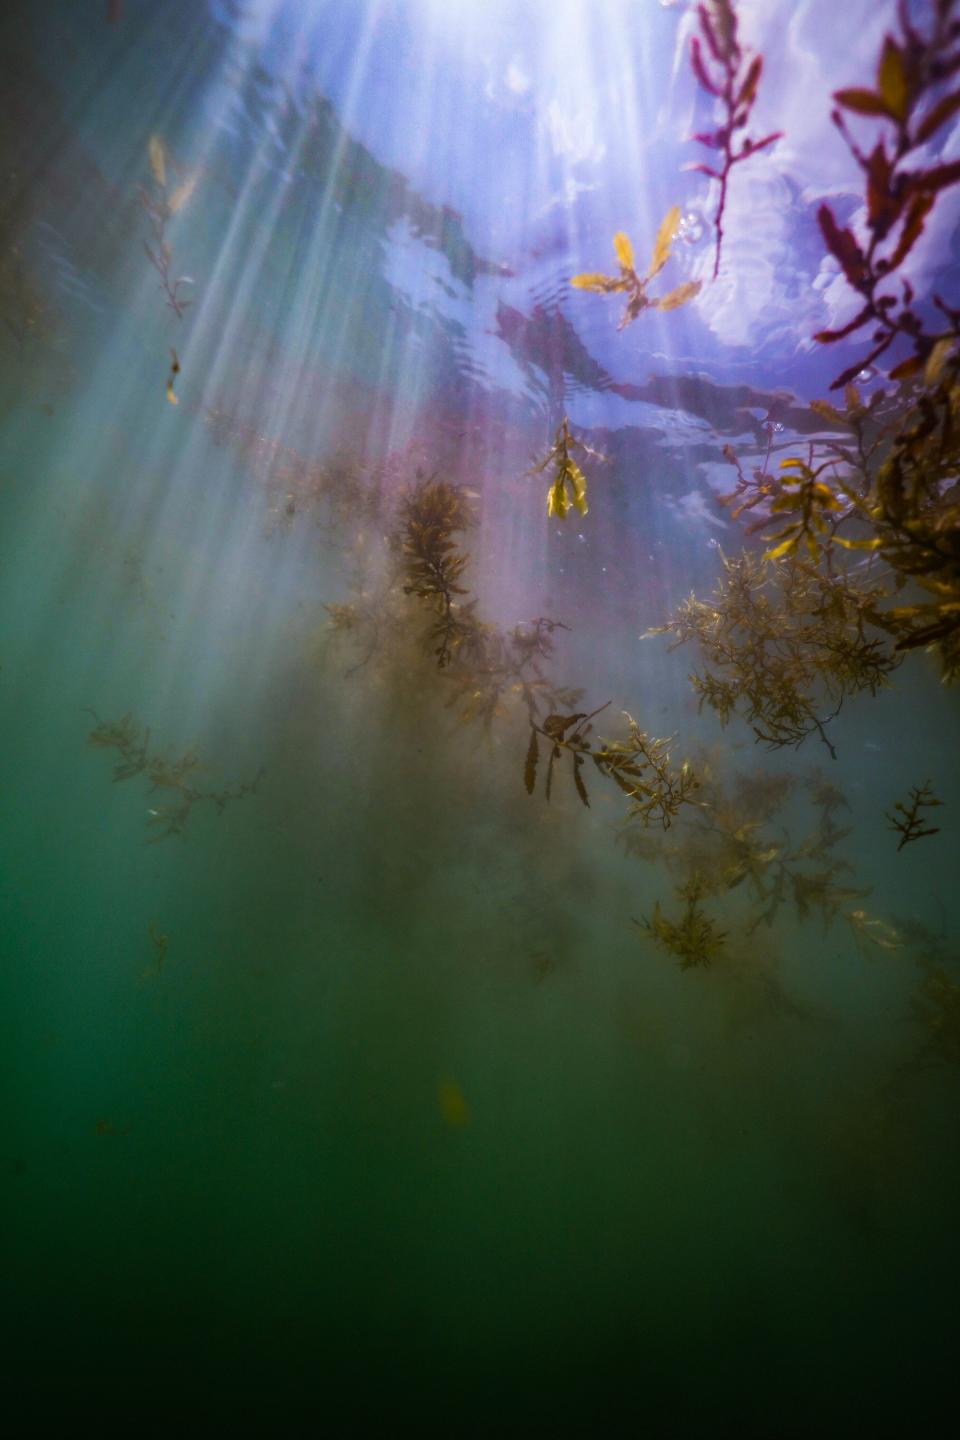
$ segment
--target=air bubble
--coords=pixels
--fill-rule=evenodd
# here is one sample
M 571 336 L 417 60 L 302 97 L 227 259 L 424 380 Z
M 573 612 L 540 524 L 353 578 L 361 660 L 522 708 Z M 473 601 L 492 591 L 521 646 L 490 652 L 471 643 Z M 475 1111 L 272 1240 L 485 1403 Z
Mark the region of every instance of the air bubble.
M 695 209 L 684 213 L 679 223 L 676 234 L 677 238 L 692 247 L 698 244 L 703 238 L 706 232 L 706 223 L 701 213 Z

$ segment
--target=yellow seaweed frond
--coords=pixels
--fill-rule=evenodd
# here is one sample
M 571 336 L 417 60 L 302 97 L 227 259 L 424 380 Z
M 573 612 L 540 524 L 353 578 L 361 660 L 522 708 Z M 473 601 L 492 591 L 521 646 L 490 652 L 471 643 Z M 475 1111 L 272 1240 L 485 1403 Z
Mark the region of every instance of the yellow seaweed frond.
M 160 136 L 154 134 L 149 137 L 148 149 L 151 168 L 156 183 L 163 189 L 166 185 L 166 146 Z
M 614 235 L 614 246 L 621 265 L 626 269 L 631 270 L 635 268 L 634 254 L 631 242 L 626 234 L 621 231 Z
M 191 197 L 195 190 L 199 179 L 199 170 L 195 170 L 173 190 L 168 201 L 168 208 L 171 214 L 175 214 L 184 207 Z
M 650 265 L 647 275 L 647 280 L 654 278 L 665 265 L 670 256 L 671 250 L 671 243 L 675 235 L 680 222 L 680 207 L 675 205 L 670 210 L 663 221 L 658 232 Z
M 665 311 L 676 309 L 694 299 L 699 293 L 702 287 L 702 281 L 689 281 L 683 283 L 659 299 L 652 302 L 655 308 Z

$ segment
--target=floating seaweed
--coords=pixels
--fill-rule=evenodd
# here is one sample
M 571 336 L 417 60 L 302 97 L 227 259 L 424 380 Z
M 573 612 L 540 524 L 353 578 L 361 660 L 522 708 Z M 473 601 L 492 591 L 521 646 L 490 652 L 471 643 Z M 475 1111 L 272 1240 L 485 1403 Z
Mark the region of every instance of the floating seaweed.
M 169 936 L 161 931 L 156 921 L 152 919 L 148 926 L 148 935 L 153 946 L 153 952 L 152 961 L 145 974 L 159 976 L 163 971 L 166 961 L 167 951 L 169 943 Z
M 939 833 L 939 827 L 928 826 L 925 818 L 920 814 L 921 810 L 939 806 L 943 803 L 935 796 L 929 781 L 922 786 L 912 787 L 907 803 L 897 801 L 894 806 L 894 814 L 887 812 L 886 817 L 891 823 L 889 827 L 900 834 L 900 840 L 897 848 L 898 852 L 911 842 Z
M 677 959 L 682 970 L 709 967 L 721 952 L 728 937 L 703 910 L 699 903 L 702 891 L 696 875 L 690 882 L 676 888 L 677 896 L 686 902 L 680 921 L 672 921 L 663 914 L 659 901 L 655 902 L 653 917 L 634 922 Z
M 607 706 L 588 712 L 577 709 L 584 691 L 555 684 L 543 668 L 553 653 L 555 631 L 569 628 L 558 620 L 544 616 L 506 631 L 480 618 L 476 601 L 462 582 L 470 558 L 455 537 L 473 524 L 472 499 L 461 489 L 434 478 L 421 478 L 403 497 L 388 548 L 396 565 L 381 602 L 385 607 L 393 585 L 432 611 L 432 623 L 423 637 L 448 686 L 448 706 L 459 706 L 464 721 L 481 720 L 488 734 L 495 720 L 507 715 L 512 701 L 522 704 L 531 730 L 522 775 L 529 794 L 535 789 L 540 740 L 546 741 L 549 753 L 546 782 L 548 799 L 552 788 L 554 765 L 565 750 L 571 754 L 575 788 L 585 806 L 589 800 L 582 772 L 587 759 L 602 774 L 616 783 L 634 802 L 630 814 L 657 819 L 665 828 L 697 786 L 688 764 L 675 769 L 670 763 L 670 742 L 646 735 L 628 715 L 629 737 L 593 747 L 589 737 L 592 718 Z M 330 612 L 334 630 L 348 635 L 359 628 L 363 611 L 342 605 Z
M 181 368 L 178 356 L 176 350 L 171 349 L 171 364 L 166 387 L 166 398 L 170 404 L 175 405 L 179 403 L 174 387 L 176 378 L 180 372 Z
M 636 271 L 633 249 L 629 239 L 623 231 L 614 235 L 614 245 L 619 263 L 619 276 L 610 276 L 593 272 L 579 274 L 572 277 L 570 283 L 576 288 L 604 294 L 625 292 L 629 298 L 618 329 L 622 330 L 636 319 L 644 309 L 673 310 L 693 300 L 702 289 L 700 281 L 685 282 L 661 297 L 650 297 L 647 292 L 648 285 L 662 270 L 670 257 L 672 241 L 680 223 L 680 209 L 675 205 L 667 214 L 658 232 L 650 265 L 643 279 Z
M 566 415 L 557 430 L 553 446 L 543 460 L 530 469 L 527 474 L 539 474 L 552 465 L 554 469 L 554 478 L 547 495 L 547 515 L 565 519 L 572 507 L 582 516 L 586 516 L 588 509 L 586 495 L 586 479 L 571 452 L 576 448 L 593 457 L 602 460 L 606 458 L 571 435 Z
M 815 733 L 835 759 L 836 750 L 826 731 L 848 695 L 865 691 L 875 695 L 902 660 L 877 638 L 867 635 L 867 624 L 884 589 L 862 574 L 836 576 L 823 573 L 796 555 L 772 560 L 746 551 L 734 559 L 721 554 L 723 572 L 710 600 L 704 601 L 691 594 L 666 624 L 653 628 L 648 634 L 673 633 L 676 645 L 695 640 L 709 668 L 690 677 L 701 707 L 707 705 L 725 725 L 740 706 L 757 739 L 772 749 L 799 745 Z
M 150 185 L 140 187 L 140 199 L 150 227 L 152 244 L 144 240 L 144 248 L 150 262 L 160 277 L 160 287 L 170 308 L 181 319 L 192 301 L 181 293 L 182 287 L 194 284 L 193 278 L 186 275 L 174 276 L 172 250 L 166 233 L 171 220 L 186 204 L 194 192 L 200 173 L 195 170 L 171 190 L 168 185 L 168 167 L 177 168 L 163 139 L 156 134 L 149 136 L 148 151 L 152 179 Z
M 700 782 L 696 804 L 685 808 L 669 836 L 657 837 L 631 823 L 621 828 L 617 837 L 626 850 L 647 864 L 659 862 L 682 884 L 695 884 L 698 898 L 720 896 L 729 905 L 737 891 L 744 938 L 752 936 L 761 924 L 771 928 L 785 903 L 792 901 L 800 923 L 819 915 L 826 933 L 840 916 L 848 922 L 858 944 L 893 950 L 900 947 L 899 930 L 850 905 L 871 893 L 867 887 L 839 879 L 854 868 L 839 848 L 851 837 L 851 829 L 835 823 L 836 808 L 847 805 L 844 795 L 816 772 L 802 779 L 791 774 L 721 775 L 722 765 L 718 759 L 695 754 L 694 763 Z M 780 813 L 799 785 L 807 792 L 817 819 L 812 829 L 798 844 Z
M 456 598 L 469 593 L 459 581 L 469 561 L 469 554 L 460 550 L 453 535 L 471 525 L 472 517 L 467 500 L 456 487 L 432 480 L 423 482 L 404 500 L 401 512 L 405 579 L 402 593 L 427 601 L 435 613 L 436 621 L 430 632 L 431 643 L 435 642 L 434 654 L 441 669 L 449 665 L 455 652 L 462 646 L 476 639 L 475 601 L 464 604 Z
M 693 139 L 719 154 L 719 169 L 697 162 L 687 167 L 718 180 L 720 189 L 714 222 L 716 237 L 713 279 L 719 274 L 723 236 L 723 222 L 730 175 L 733 168 L 781 138 L 783 132 L 775 131 L 756 141 L 744 134 L 757 94 L 763 66 L 762 56 L 756 55 L 748 61 L 748 51 L 739 43 L 737 15 L 732 0 L 709 0 L 697 6 L 700 35 L 691 38 L 691 64 L 699 85 L 723 105 L 723 120 L 716 130 L 697 133 Z M 735 146 L 739 134 L 740 146 Z

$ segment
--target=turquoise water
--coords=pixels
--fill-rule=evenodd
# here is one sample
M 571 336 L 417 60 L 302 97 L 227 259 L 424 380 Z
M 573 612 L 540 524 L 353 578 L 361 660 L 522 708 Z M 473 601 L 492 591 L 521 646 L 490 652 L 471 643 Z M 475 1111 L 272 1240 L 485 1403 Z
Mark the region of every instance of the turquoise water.
M 0 525 L 0 751 L 4 759 L 0 866 L 7 1394 L 36 1434 L 89 1419 L 140 1433 L 489 1433 L 926 1434 L 954 1387 L 958 1150 L 956 1066 L 931 1049 L 917 989 L 933 963 L 956 980 L 957 707 L 931 655 L 913 653 L 881 694 L 849 698 L 821 741 L 769 752 L 740 717 L 721 728 L 690 691 L 695 652 L 646 637 L 692 589 L 706 595 L 744 531 L 715 500 L 732 482 L 723 452 L 793 454 L 815 429 L 808 406 L 847 362 L 808 337 L 841 314 L 840 280 L 811 219 L 820 198 L 856 194 L 857 176 L 829 119 L 830 91 L 871 77 L 893 5 L 741 4 L 743 33 L 767 60 L 756 125 L 788 136 L 733 177 L 720 276 L 712 285 L 712 205 L 688 135 L 705 122 L 685 57 L 695 14 L 681 4 L 266 3 L 50 4 L 3 10 Z M 822 782 L 839 787 L 831 822 L 850 833 L 804 870 L 850 891 L 830 911 L 790 893 L 769 924 L 757 920 L 775 870 L 726 886 L 707 906 L 728 939 L 713 965 L 685 970 L 636 922 L 680 911 L 674 888 L 699 821 L 623 836 L 624 797 L 594 775 L 585 809 L 562 763 L 549 801 L 522 783 L 528 724 L 509 690 L 488 732 L 423 643 L 424 607 L 387 578 L 404 494 L 434 473 L 471 491 L 465 584 L 491 625 L 553 616 L 556 681 L 585 690 L 599 735 L 613 735 L 624 708 L 730 798 L 752 777 L 787 777 L 764 842 L 781 857 L 816 835 Z M 686 217 L 664 285 L 701 279 L 697 301 L 617 330 L 624 299 L 572 290 L 575 272 L 613 272 L 615 231 L 647 255 L 672 204 Z M 547 475 L 529 475 L 565 415 L 588 446 L 589 513 L 546 518 Z M 956 297 L 956 192 L 945 192 L 917 257 L 917 286 Z M 884 814 L 928 778 L 942 801 L 938 835 L 898 851 Z M 180 197 L 158 241 L 139 193 Z M 173 304 L 143 245 L 169 244 Z M 125 744 L 89 743 L 128 715 Z

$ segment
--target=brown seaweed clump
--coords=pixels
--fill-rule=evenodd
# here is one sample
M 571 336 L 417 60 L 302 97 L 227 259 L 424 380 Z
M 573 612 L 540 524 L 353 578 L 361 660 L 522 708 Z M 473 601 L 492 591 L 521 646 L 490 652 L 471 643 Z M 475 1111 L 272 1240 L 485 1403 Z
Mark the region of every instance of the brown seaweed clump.
M 745 551 L 738 557 L 721 556 L 723 572 L 711 598 L 703 601 L 692 594 L 671 619 L 648 633 L 675 635 L 675 645 L 696 641 L 706 665 L 690 677 L 701 707 L 708 706 L 724 724 L 740 709 L 759 740 L 772 749 L 800 746 L 810 735 L 817 735 L 835 759 L 837 750 L 826 732 L 848 696 L 865 691 L 873 695 L 884 686 L 901 660 L 880 640 L 867 634 L 868 618 L 884 590 L 865 576 L 827 575 L 797 556 L 777 561 Z
M 676 894 L 686 902 L 679 920 L 671 920 L 663 914 L 659 901 L 655 902 L 653 917 L 634 922 L 644 930 L 663 948 L 677 959 L 682 970 L 710 966 L 723 949 L 727 936 L 704 911 L 700 904 L 702 891 L 698 878 L 694 877 L 690 882 L 676 888 Z

